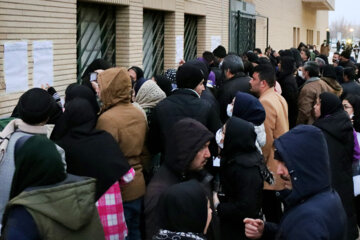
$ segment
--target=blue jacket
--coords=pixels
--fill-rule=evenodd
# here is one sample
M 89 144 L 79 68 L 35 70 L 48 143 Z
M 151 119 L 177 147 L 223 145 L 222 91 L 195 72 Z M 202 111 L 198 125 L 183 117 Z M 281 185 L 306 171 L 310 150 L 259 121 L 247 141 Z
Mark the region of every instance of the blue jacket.
M 326 141 L 320 129 L 313 126 L 305 125 L 301 125 L 296 127 L 279 138 L 275 142 L 275 147 L 279 153 L 280 160 L 284 162 L 291 176 L 292 190 L 284 190 L 281 194 L 283 197 L 286 207 L 286 211 L 279 225 L 269 224 L 265 225 L 264 237 L 270 239 L 283 239 L 300 240 L 319 239 L 340 240 L 346 238 L 346 215 L 339 196 L 330 186 L 330 172 L 328 151 Z

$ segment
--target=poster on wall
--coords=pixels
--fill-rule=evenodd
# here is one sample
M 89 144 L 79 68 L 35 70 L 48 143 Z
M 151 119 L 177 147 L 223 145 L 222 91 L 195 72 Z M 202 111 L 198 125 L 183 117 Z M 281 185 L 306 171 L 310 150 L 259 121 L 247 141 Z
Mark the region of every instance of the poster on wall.
M 184 47 L 183 49 L 184 43 L 183 36 L 181 35 L 177 36 L 176 37 L 176 63 L 178 64 L 183 58 L 183 57 Z
M 53 42 L 51 41 L 34 41 L 33 44 L 33 60 L 34 64 L 33 69 L 33 86 L 36 87 L 45 87 L 46 85 L 53 86 Z
M 220 45 L 221 45 L 221 36 L 211 36 L 211 52 L 217 47 Z
M 6 88 L 6 93 L 11 93 L 25 91 L 28 89 L 28 61 L 27 46 L 27 42 L 23 41 L 19 42 L 8 42 L 4 43 L 4 73 Z

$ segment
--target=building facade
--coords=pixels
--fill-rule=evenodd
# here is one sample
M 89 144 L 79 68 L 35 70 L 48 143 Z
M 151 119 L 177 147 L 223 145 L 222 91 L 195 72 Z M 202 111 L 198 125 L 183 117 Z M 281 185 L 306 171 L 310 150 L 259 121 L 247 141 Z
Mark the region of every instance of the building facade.
M 129 67 L 135 65 L 142 67 L 147 78 L 160 73 L 169 68 L 176 68 L 180 58 L 187 60 L 201 55 L 203 51 L 213 49 L 217 44 L 221 44 L 231 51 L 240 52 L 256 47 L 263 49 L 268 45 L 277 50 L 297 46 L 300 41 L 319 46 L 326 37 L 326 30 L 328 26 L 328 11 L 334 9 L 334 0 L 250 0 L 246 1 L 232 0 L 59 0 L 0 0 L 0 116 L 5 117 L 10 115 L 23 91 L 7 93 L 4 69 L 4 44 L 10 42 L 25 41 L 27 45 L 27 56 L 28 88 L 33 87 L 33 74 L 34 70 L 33 45 L 35 41 L 47 40 L 52 42 L 53 50 L 53 84 L 62 96 L 67 86 L 79 80 L 87 65 L 95 58 L 105 58 L 115 66 Z

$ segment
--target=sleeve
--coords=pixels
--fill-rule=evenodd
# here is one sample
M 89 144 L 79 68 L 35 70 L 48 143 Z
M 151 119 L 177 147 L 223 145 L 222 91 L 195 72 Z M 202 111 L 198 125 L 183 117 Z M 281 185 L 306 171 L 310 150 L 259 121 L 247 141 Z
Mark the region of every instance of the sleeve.
M 36 240 L 41 239 L 36 224 L 31 215 L 27 212 L 25 208 L 21 206 L 14 206 L 9 212 L 6 223 L 4 227 L 3 234 L 4 239 L 11 240 L 16 240 L 20 239 L 25 240 Z
M 266 136 L 266 142 L 262 149 L 264 157 L 265 162 L 267 162 L 269 158 L 273 144 L 274 138 L 274 134 L 276 122 L 276 118 L 277 118 L 275 109 L 271 102 L 267 100 L 263 101 L 261 101 L 266 113 L 266 117 L 264 123 L 265 130 Z
M 298 100 L 298 112 L 297 125 L 300 124 L 307 124 L 309 119 L 310 119 L 311 114 L 314 103 L 314 101 L 316 98 L 316 93 L 305 87 L 307 86 L 304 86 L 304 87 L 300 92 Z

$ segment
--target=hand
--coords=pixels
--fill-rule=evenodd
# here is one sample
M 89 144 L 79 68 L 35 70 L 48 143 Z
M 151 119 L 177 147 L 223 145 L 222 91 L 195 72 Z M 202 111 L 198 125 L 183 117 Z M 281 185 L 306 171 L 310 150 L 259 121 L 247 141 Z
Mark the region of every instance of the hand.
M 260 219 L 245 218 L 243 221 L 245 224 L 245 236 L 251 239 L 258 239 L 262 237 L 264 229 L 264 222 Z
M 185 62 L 185 60 L 181 59 L 179 62 L 179 66 L 182 66 Z
M 100 89 L 98 83 L 96 81 L 92 81 L 90 82 L 92 86 L 92 87 L 98 96 L 100 97 Z

